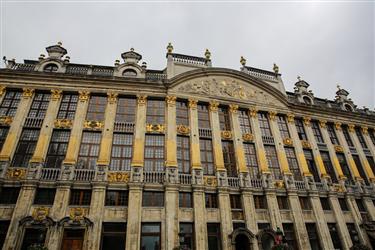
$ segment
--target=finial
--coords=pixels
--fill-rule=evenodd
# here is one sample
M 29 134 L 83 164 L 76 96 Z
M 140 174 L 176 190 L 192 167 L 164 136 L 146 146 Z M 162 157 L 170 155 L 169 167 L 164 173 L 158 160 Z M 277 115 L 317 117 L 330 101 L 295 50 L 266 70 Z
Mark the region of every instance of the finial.
M 275 62 L 273 65 L 273 69 L 276 74 L 280 73 L 279 72 L 279 68 L 276 64 Z
M 129 50 L 133 52 L 134 52 L 134 48 L 133 47 Z
M 146 62 L 142 62 L 142 68 L 146 68 L 145 69 L 147 68 L 147 63 Z
M 116 59 L 114 65 L 117 66 L 121 65 L 120 64 L 120 60 L 117 59 L 117 61 Z
M 40 54 L 39 58 L 37 59 L 42 60 L 46 57 L 45 56 L 44 54 Z
M 302 80 L 300 76 L 297 76 L 297 80 L 300 81 Z
M 246 59 L 242 56 L 241 55 L 240 61 L 241 65 L 245 66 L 246 64 Z
M 58 46 L 62 46 L 62 42 L 60 40 L 57 44 Z
M 207 49 L 206 48 L 205 54 L 204 54 L 207 60 L 210 60 L 211 54 L 211 52 Z
M 172 53 L 174 48 L 171 42 L 169 42 L 167 48 L 167 53 Z
M 337 85 L 337 89 L 340 90 L 341 90 L 341 87 L 338 83 Z

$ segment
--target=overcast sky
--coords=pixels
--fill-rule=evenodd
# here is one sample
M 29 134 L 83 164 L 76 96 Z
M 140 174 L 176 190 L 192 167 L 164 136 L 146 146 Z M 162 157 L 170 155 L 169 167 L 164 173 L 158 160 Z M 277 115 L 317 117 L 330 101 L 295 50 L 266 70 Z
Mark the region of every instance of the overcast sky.
M 337 84 L 348 90 L 353 101 L 360 107 L 364 105 L 373 109 L 375 105 L 374 22 L 374 2 L 349 3 L 295 2 L 236 2 L 186 2 L 182 3 L 170 2 L 145 3 L 125 2 L 56 2 L 48 3 L 44 2 L 1 0 L 1 54 L 20 62 L 24 59 L 37 59 L 40 53 L 46 53 L 44 48 L 61 40 L 73 63 L 112 65 L 116 59 L 120 59 L 120 54 L 132 47 L 141 54 L 151 69 L 162 69 L 166 66 L 165 49 L 168 42 L 172 42 L 176 53 L 202 56 L 207 47 L 212 53 L 213 66 L 240 69 L 239 56 L 244 56 L 247 60 L 247 65 L 272 71 L 274 61 L 278 64 L 287 90 L 292 91 L 298 74 L 308 82 L 315 95 L 323 98 L 334 99 Z

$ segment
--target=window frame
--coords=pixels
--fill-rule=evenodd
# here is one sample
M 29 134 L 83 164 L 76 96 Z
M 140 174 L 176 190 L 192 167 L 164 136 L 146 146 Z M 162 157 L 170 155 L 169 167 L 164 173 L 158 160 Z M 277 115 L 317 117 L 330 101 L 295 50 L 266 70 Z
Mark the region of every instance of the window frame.
M 7 90 L 3 99 L 0 105 L 0 115 L 3 116 L 14 117 L 17 111 L 19 103 L 20 103 L 22 97 L 22 93 L 20 90 L 16 90 L 10 89 L 11 90 Z
M 79 98 L 77 94 L 71 93 L 64 93 L 62 97 L 59 109 L 57 116 L 57 119 L 67 119 L 74 120 Z
M 92 197 L 92 190 L 88 189 L 71 189 L 70 192 L 69 205 L 72 206 L 90 206 Z
M 89 101 L 88 106 L 86 114 L 86 120 L 93 121 L 104 121 L 105 119 L 105 113 L 107 105 L 107 97 L 100 95 L 91 95 Z
M 144 155 L 144 171 L 149 172 L 164 172 L 165 166 L 165 136 L 160 134 L 146 134 L 145 138 Z

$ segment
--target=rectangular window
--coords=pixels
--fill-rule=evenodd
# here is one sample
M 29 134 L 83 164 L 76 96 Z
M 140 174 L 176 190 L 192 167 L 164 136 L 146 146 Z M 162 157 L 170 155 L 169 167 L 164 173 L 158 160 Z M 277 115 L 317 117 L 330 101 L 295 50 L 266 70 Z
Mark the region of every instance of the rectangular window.
M 352 241 L 352 245 L 359 244 L 359 240 L 358 233 L 357 231 L 354 223 L 346 223 L 347 228 Z
M 261 135 L 263 136 L 272 137 L 272 135 L 269 122 L 266 113 L 258 113 L 259 126 L 261 131 Z
M 212 141 L 209 139 L 202 139 L 201 137 L 200 142 L 200 153 L 201 163 L 204 175 L 214 175 L 214 167 L 213 152 Z
M 311 210 L 311 204 L 309 198 L 307 197 L 300 196 L 299 199 L 300 205 L 302 210 Z
M 360 128 L 356 127 L 355 130 L 356 134 L 361 145 L 363 149 L 367 149 L 368 148 L 365 140 L 362 133 Z
M 364 180 L 367 185 L 369 185 L 369 183 L 365 172 L 362 164 L 360 159 L 358 155 L 352 155 L 354 161 L 360 175 Z
M 364 212 L 362 213 L 367 213 L 367 211 L 363 202 L 362 199 L 355 199 L 358 209 L 361 213 Z
M 0 152 L 6 139 L 7 135 L 9 131 L 9 127 L 0 127 Z
M 16 167 L 27 167 L 29 162 L 33 155 L 39 136 L 40 130 L 36 129 L 23 129 L 21 136 L 18 143 L 16 151 L 13 157 L 13 160 L 11 166 Z
M 369 164 L 371 169 L 373 172 L 374 174 L 375 172 L 375 164 L 374 160 L 372 156 L 366 156 L 366 158 Z
M 331 206 L 328 198 L 324 197 L 321 197 L 320 199 L 321 205 L 323 210 L 328 211 L 332 210 L 331 209 Z
M 58 119 L 68 119 L 72 120 L 74 119 L 78 101 L 78 95 L 76 94 L 63 94 L 63 95 L 58 113 L 57 118 Z
M 0 223 L 0 248 L 2 248 L 4 244 L 6 237 L 10 222 L 10 221 L 1 220 Z
M 249 111 L 243 110 L 239 110 L 238 112 L 238 116 L 240 127 L 242 134 L 249 133 L 251 133 L 252 132 L 251 127 L 250 118 L 248 112 Z
M 228 109 L 225 107 L 219 107 L 218 113 L 219 115 L 219 119 L 220 129 L 223 130 L 231 130 L 230 120 L 229 115 Z
M 267 209 L 267 201 L 265 196 L 263 195 L 255 195 L 253 196 L 254 200 L 254 204 L 256 209 Z
M 106 193 L 105 206 L 128 206 L 128 191 L 126 190 L 107 190 Z
M 330 139 L 332 143 L 332 144 L 337 145 L 339 145 L 339 142 L 335 131 L 334 126 L 332 123 L 328 123 L 327 125 L 327 129 Z
M 90 99 L 86 116 L 86 120 L 95 121 L 104 121 L 105 117 L 105 111 L 107 103 L 107 98 L 103 96 L 96 96 L 94 95 L 90 97 Z
M 177 159 L 179 171 L 181 173 L 190 173 L 190 138 L 185 136 L 177 136 Z
M 222 250 L 221 243 L 220 224 L 216 223 L 209 223 L 207 224 L 208 242 L 208 249 L 211 250 Z
M 133 134 L 115 133 L 114 132 L 113 137 L 111 155 L 111 162 L 110 160 L 109 170 L 114 171 L 130 171 L 130 167 L 131 163 L 133 147 Z
M 77 167 L 79 169 L 95 169 L 98 156 L 99 156 L 100 143 L 101 139 L 101 133 L 99 132 L 84 131 L 82 137 L 79 154 L 78 156 Z
M 297 249 L 296 239 L 294 230 L 294 226 L 293 223 L 282 223 L 282 224 L 284 231 L 285 239 L 288 244 L 288 247 L 292 249 Z
M 349 208 L 345 198 L 338 198 L 338 199 L 340 206 L 341 210 L 344 211 L 349 211 Z
M 233 143 L 232 141 L 222 141 L 222 149 L 223 153 L 224 165 L 227 171 L 227 175 L 230 176 L 237 176 L 237 172 L 236 165 L 234 148 Z
M 349 167 L 346 160 L 345 155 L 342 153 L 338 153 L 336 154 L 340 165 L 343 173 L 347 178 L 348 181 L 353 181 L 353 179 L 350 172 Z
M 16 187 L 2 187 L 0 190 L 0 204 L 15 204 L 17 203 L 18 195 L 19 197 L 20 188 Z
M 164 135 L 152 135 L 148 134 L 146 135 L 145 148 L 145 154 L 144 159 L 145 171 L 153 171 L 160 172 L 164 171 Z
M 70 249 L 74 249 L 71 247 L 73 246 L 77 249 L 81 249 L 83 248 L 85 233 L 86 229 L 76 228 L 64 228 L 64 230 L 62 242 L 62 250 Z
M 375 145 L 375 130 L 371 129 L 369 131 L 369 135 L 373 144 Z
M 187 103 L 184 101 L 177 101 L 176 104 L 176 124 L 178 125 L 182 125 L 189 126 L 189 111 Z
M 132 98 L 120 97 L 118 98 L 117 107 L 115 121 L 116 122 L 122 122 L 135 123 L 136 108 L 137 106 L 136 99 Z
M 285 151 L 289 167 L 289 169 L 293 175 L 295 180 L 302 180 L 302 178 L 299 167 L 298 162 L 296 157 L 294 148 L 286 147 L 285 146 Z
M 335 223 L 327 223 L 331 238 L 333 245 L 335 249 L 342 249 L 342 247 L 340 239 L 337 228 Z
M 201 128 L 206 129 L 210 129 L 210 120 L 209 115 L 208 106 L 204 104 L 198 104 L 197 108 L 198 112 L 198 127 Z
M 92 193 L 91 190 L 76 189 L 72 189 L 71 192 L 70 196 L 70 200 L 69 205 L 76 205 L 85 206 L 89 206 L 91 202 L 91 197 Z
M 61 168 L 62 163 L 65 158 L 68 145 L 70 136 L 70 131 L 66 130 L 53 130 L 46 158 L 46 167 L 49 168 Z
M 206 208 L 218 208 L 218 198 L 216 193 L 206 193 L 205 196 L 205 204 Z
M 290 138 L 290 134 L 288 128 L 287 122 L 285 118 L 285 116 L 279 115 L 277 115 L 277 122 L 280 132 L 282 139 L 289 138 Z
M 312 151 L 310 150 L 304 149 L 304 154 L 307 164 L 309 170 L 313 175 L 315 183 L 316 182 L 320 182 L 320 176 L 316 166 Z
M 26 250 L 33 249 L 32 246 L 37 244 L 38 246 L 39 244 L 44 245 L 45 243 L 45 241 L 47 232 L 47 228 L 45 227 L 33 227 L 31 228 L 25 228 L 25 230 L 22 242 L 21 250 Z
M 165 101 L 163 100 L 148 100 L 147 103 L 146 122 L 149 124 L 164 124 L 165 122 Z
M 307 138 L 303 123 L 304 122 L 300 119 L 295 119 L 295 124 L 297 132 L 298 135 L 300 140 L 307 140 Z
M 147 207 L 163 207 L 164 205 L 164 193 L 162 192 L 144 191 L 143 193 L 142 202 L 142 206 Z
M 141 250 L 160 250 L 161 248 L 161 232 L 160 223 L 142 223 L 141 230 Z
M 354 147 L 354 145 L 351 138 L 349 133 L 348 128 L 345 124 L 343 127 L 342 125 L 342 128 L 343 134 L 347 143 L 349 147 Z
M 280 210 L 288 210 L 290 209 L 289 206 L 288 198 L 285 196 L 277 196 L 277 200 L 278 206 Z
M 269 169 L 271 172 L 274 178 L 274 179 L 279 180 L 283 179 L 282 178 L 279 164 L 275 147 L 270 145 L 265 145 L 264 148 L 265 148 L 266 156 L 268 164 Z
M 259 176 L 259 172 L 257 159 L 255 145 L 253 144 L 247 143 L 243 143 L 244 150 L 245 156 L 246 164 L 248 168 L 251 178 L 256 178 Z
M 306 227 L 308 235 L 311 248 L 311 250 L 320 250 L 321 248 L 315 223 L 306 223 Z
M 55 197 L 56 191 L 56 189 L 52 188 L 37 188 L 34 200 L 34 205 L 53 205 Z
M 28 117 L 33 118 L 44 118 L 47 110 L 50 98 L 50 94 L 48 93 L 36 93 L 35 95 L 28 114 Z
M 271 227 L 270 223 L 257 223 L 258 225 L 258 229 L 259 231 L 267 229 L 271 229 Z
M 193 206 L 193 204 L 192 193 L 186 192 L 179 192 L 179 207 L 188 208 L 192 208 Z
M 317 143 L 324 143 L 324 140 L 322 136 L 318 121 L 312 121 L 311 124 L 312 129 L 314 136 L 315 139 Z
M 194 227 L 193 223 L 182 223 L 182 221 L 179 225 L 179 235 L 181 240 L 180 243 L 180 249 L 184 249 L 189 250 L 196 248 L 194 246 Z
M 21 99 L 22 93 L 22 92 L 14 90 L 9 90 L 11 91 L 6 91 L 6 93 L 2 102 L 0 106 L 0 116 L 5 116 L 14 117 L 16 113 L 18 105 Z
M 242 202 L 241 195 L 234 194 L 230 194 L 229 198 L 230 198 L 231 209 L 242 209 Z
M 103 222 L 102 232 L 101 249 L 121 250 L 125 249 L 126 235 L 126 223 L 114 222 L 110 222 L 112 223 L 105 222 L 104 224 Z
M 325 151 L 320 151 L 321 157 L 324 165 L 326 169 L 327 174 L 331 177 L 332 182 L 337 183 L 337 178 L 334 171 L 332 163 L 330 159 L 329 153 Z

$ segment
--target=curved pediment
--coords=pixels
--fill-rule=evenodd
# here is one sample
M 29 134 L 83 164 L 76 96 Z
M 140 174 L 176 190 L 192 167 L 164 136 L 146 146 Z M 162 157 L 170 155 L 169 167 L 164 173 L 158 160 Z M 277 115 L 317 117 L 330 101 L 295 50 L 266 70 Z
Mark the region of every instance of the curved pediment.
M 184 73 L 172 79 L 168 92 L 177 94 L 178 95 L 189 95 L 201 97 L 200 99 L 210 98 L 219 99 L 241 102 L 257 105 L 265 105 L 270 106 L 285 107 L 287 103 L 286 97 L 278 90 L 271 86 L 267 83 L 241 72 L 230 71 L 222 69 L 205 69 L 203 70 L 196 70 Z

